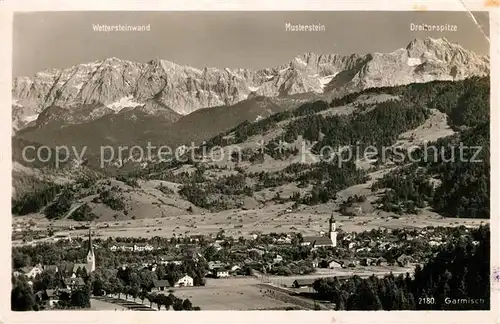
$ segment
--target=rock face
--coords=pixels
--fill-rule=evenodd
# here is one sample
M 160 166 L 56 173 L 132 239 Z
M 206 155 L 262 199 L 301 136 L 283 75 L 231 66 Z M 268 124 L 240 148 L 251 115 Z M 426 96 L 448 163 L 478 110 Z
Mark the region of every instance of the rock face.
M 254 95 L 273 97 L 310 92 L 348 92 L 372 87 L 393 86 L 416 82 L 426 82 L 436 80 L 457 80 L 476 75 L 485 75 L 489 73 L 489 57 L 477 55 L 443 39 L 414 39 L 408 46 L 389 53 L 377 53 L 362 55 L 354 54 L 347 56 L 308 53 L 295 57 L 289 62 L 277 67 L 259 70 L 206 68 L 202 70 L 187 66 L 183 66 L 164 60 L 154 60 L 147 63 L 137 63 L 113 58 L 75 66 L 64 70 L 50 69 L 36 74 L 32 77 L 19 77 L 13 80 L 12 102 L 14 129 L 32 125 L 41 115 L 43 120 L 38 122 L 38 126 L 43 125 L 49 115 L 70 123 L 78 123 L 96 119 L 123 109 L 136 107 L 144 112 L 152 114 L 177 114 L 185 115 L 201 108 L 233 104 Z M 46 108 L 51 111 L 41 114 Z

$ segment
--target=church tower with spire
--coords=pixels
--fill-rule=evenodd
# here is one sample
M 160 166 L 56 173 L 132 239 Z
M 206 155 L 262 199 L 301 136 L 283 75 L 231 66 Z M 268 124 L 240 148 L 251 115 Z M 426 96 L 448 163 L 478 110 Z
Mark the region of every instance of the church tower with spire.
M 329 221 L 329 235 L 332 242 L 332 246 L 335 247 L 336 247 L 337 243 L 337 237 L 336 226 L 336 222 L 332 214 Z
M 93 246 L 92 241 L 92 236 L 91 229 L 89 226 L 89 231 L 88 250 L 86 260 L 87 267 L 86 265 L 87 273 L 89 273 L 95 271 L 95 258 Z

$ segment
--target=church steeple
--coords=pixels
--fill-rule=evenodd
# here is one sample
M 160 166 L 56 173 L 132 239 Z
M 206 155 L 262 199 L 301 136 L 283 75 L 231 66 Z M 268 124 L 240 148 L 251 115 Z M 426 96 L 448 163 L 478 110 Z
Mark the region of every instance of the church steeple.
M 329 232 L 332 233 L 330 232 L 335 232 L 336 230 L 336 222 L 333 216 L 333 214 L 332 214 L 329 221 Z
M 329 235 L 332 242 L 332 246 L 335 247 L 336 247 L 337 243 L 337 239 L 336 224 L 335 220 L 332 213 L 329 222 Z
M 87 259 L 86 257 L 87 264 L 87 272 L 91 272 L 95 270 L 95 258 L 92 241 L 92 237 L 91 228 L 89 227 L 88 245 L 87 254 Z

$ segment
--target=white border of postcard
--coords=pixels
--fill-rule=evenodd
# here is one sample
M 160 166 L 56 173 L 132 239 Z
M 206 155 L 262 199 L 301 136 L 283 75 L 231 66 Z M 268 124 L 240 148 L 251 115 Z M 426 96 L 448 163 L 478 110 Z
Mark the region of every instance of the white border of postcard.
M 78 311 L 14 312 L 10 311 L 11 267 L 11 220 L 10 216 L 11 178 L 11 115 L 12 35 L 13 12 L 28 11 L 196 11 L 204 10 L 221 11 L 364 11 L 409 11 L 418 10 L 441 11 L 490 11 L 491 105 L 491 165 L 500 166 L 498 121 L 500 114 L 499 110 L 500 34 L 500 0 L 467 1 L 463 0 L 441 0 L 437 1 L 423 0 L 350 0 L 339 1 L 331 0 L 246 0 L 207 1 L 203 0 L 145 0 L 141 1 L 127 0 L 114 1 L 94 0 L 62 0 L 0 0 L 0 108 L 0 138 L 1 142 L 0 167 L 4 184 L 1 188 L 0 207 L 4 214 L 0 221 L 4 232 L 0 237 L 2 242 L 0 252 L 0 262 L 3 266 L 0 272 L 0 283 L 3 293 L 0 298 L 0 321 L 4 323 L 32 323 L 36 322 L 57 323 L 79 322 L 84 323 L 133 323 L 156 322 L 181 323 L 191 322 L 202 323 L 314 323 L 444 323 L 500 323 L 499 308 L 500 282 L 492 280 L 491 311 L 410 311 L 388 312 L 332 311 L 212 311 L 190 312 Z M 500 267 L 499 230 L 500 220 L 498 216 L 500 191 L 499 172 L 493 167 L 491 175 L 491 190 L 491 271 Z

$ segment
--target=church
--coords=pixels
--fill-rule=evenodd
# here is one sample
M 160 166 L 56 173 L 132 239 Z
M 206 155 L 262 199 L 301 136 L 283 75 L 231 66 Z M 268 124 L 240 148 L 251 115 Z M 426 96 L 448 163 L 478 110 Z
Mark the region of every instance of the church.
M 332 214 L 329 220 L 329 231 L 328 236 L 307 236 L 303 237 L 303 242 L 302 240 L 301 245 L 306 246 L 310 246 L 314 248 L 323 247 L 337 247 L 337 241 L 336 222 Z
M 76 277 L 76 272 L 77 274 L 78 269 L 82 268 L 86 270 L 87 274 L 89 274 L 94 271 L 95 271 L 95 258 L 93 246 L 92 241 L 92 237 L 91 228 L 89 228 L 88 241 L 88 246 L 87 250 L 86 263 L 80 263 L 74 264 L 72 273 L 72 277 Z

